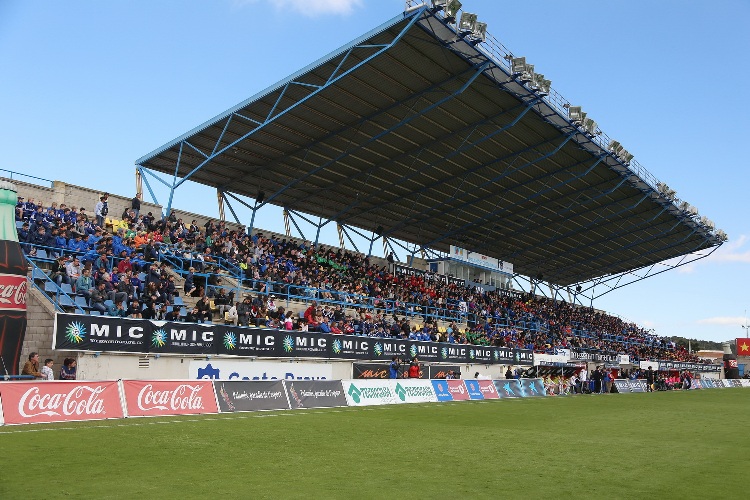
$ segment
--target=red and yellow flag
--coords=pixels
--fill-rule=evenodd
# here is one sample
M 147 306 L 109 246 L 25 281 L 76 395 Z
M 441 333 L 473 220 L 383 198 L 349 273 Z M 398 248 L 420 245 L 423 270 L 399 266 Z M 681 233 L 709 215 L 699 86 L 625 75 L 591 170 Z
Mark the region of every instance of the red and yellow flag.
M 736 338 L 737 356 L 750 356 L 750 338 Z

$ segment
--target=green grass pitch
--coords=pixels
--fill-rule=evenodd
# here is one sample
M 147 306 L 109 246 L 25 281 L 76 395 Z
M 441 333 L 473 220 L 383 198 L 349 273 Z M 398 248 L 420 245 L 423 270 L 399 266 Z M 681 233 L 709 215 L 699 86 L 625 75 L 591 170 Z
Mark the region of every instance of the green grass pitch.
M 238 498 L 601 498 L 742 498 L 750 461 L 750 389 L 719 389 L 688 392 L 587 396 L 250 413 L 191 417 L 147 418 L 79 423 L 0 427 L 0 498 Z

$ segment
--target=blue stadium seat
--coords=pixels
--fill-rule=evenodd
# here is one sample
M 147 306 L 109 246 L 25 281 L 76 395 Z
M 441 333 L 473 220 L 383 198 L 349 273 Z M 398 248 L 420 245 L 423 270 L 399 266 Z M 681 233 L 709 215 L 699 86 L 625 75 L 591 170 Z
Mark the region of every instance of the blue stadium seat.
M 20 220 L 21 221 L 16 221 L 16 227 L 17 229 L 21 229 L 23 225 L 24 221 Z
M 32 272 L 32 279 L 35 280 L 45 280 L 49 277 L 47 275 L 42 269 L 38 268 L 34 268 Z
M 36 258 L 41 259 L 47 260 L 49 258 L 46 250 L 44 249 L 37 249 Z
M 178 296 L 175 296 L 174 299 L 174 305 L 177 306 L 183 306 L 184 304 L 182 297 Z
M 58 301 L 59 305 L 63 307 L 75 307 L 75 302 L 69 296 L 65 295 L 60 295 Z
M 68 294 L 72 294 L 73 293 L 71 284 L 63 283 L 59 286 L 62 290 L 62 291 Z
M 76 296 L 75 299 L 75 303 L 79 306 L 84 309 L 88 309 L 90 307 L 86 298 L 82 296 Z
M 46 281 L 44 287 L 44 291 L 49 294 L 55 294 L 58 292 L 58 288 L 56 284 L 54 282 L 48 281 Z

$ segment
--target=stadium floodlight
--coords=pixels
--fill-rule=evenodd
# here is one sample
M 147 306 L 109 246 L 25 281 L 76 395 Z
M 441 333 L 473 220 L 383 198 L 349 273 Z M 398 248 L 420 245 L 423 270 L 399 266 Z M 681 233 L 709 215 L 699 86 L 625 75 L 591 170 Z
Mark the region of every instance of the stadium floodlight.
M 551 81 L 547 79 L 543 78 L 542 79 L 538 81 L 538 85 L 537 85 L 539 92 L 540 95 L 547 95 L 550 93 L 551 85 Z
M 617 141 L 616 140 L 612 140 L 609 144 L 609 148 L 608 146 L 609 151 L 616 155 L 623 149 L 622 145 Z
M 598 127 L 597 123 L 592 119 L 590 118 L 586 118 L 584 122 L 584 128 L 586 129 L 587 133 L 593 136 L 597 135 L 597 131 Z
M 477 21 L 477 16 L 478 15 L 466 12 L 462 12 L 458 25 L 458 29 L 459 33 L 463 34 L 467 34 L 473 32 Z
M 679 206 L 680 210 L 681 210 L 684 212 L 689 213 L 690 204 L 688 202 L 684 201 L 682 201 Z
M 697 208 L 697 207 L 691 205 L 688 210 L 688 211 L 691 215 L 692 216 L 698 216 L 699 212 Z
M 666 184 L 662 182 L 658 182 L 657 185 L 657 190 L 662 194 L 666 193 L 669 188 Z M 610 144 L 610 150 L 613 151 L 613 147 L 612 144 L 617 142 L 613 140 Z M 616 144 L 619 145 L 619 143 Z
M 634 155 L 623 149 L 621 155 L 621 160 L 628 166 L 634 157 Z
M 436 12 L 444 9 L 446 6 L 449 0 L 432 0 L 433 10 Z
M 582 107 L 578 106 L 570 106 L 568 109 L 568 114 L 570 121 L 574 123 L 574 124 L 578 124 L 583 123 L 585 116 L 582 110 Z
M 526 61 L 525 57 L 511 58 L 511 69 L 514 76 L 521 75 L 526 69 Z
M 728 240 L 728 236 L 727 235 L 723 230 L 720 229 L 716 231 L 716 236 L 723 242 L 724 242 Z
M 714 226 L 714 223 L 709 219 L 705 216 L 700 217 L 700 223 L 706 227 L 712 230 L 713 230 Z
M 454 22 L 457 14 L 463 4 L 458 0 L 449 0 L 446 4 L 443 10 L 446 21 L 450 22 Z
M 471 35 L 475 42 L 477 43 L 485 41 L 486 37 L 487 27 L 487 23 L 477 21 L 474 26 Z

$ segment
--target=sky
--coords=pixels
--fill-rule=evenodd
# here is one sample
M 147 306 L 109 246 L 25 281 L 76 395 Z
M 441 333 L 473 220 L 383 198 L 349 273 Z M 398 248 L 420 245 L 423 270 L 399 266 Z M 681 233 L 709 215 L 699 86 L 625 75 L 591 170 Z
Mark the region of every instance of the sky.
M 134 163 L 139 158 L 404 11 L 404 0 L 67 0 L 0 0 L 0 169 L 129 196 L 135 192 Z M 746 84 L 750 79 L 750 0 L 607 0 L 512 2 L 501 0 L 464 0 L 464 9 L 488 24 L 488 32 L 552 81 L 552 87 L 571 102 L 582 106 L 609 136 L 617 139 L 644 166 L 727 233 L 730 240 L 709 257 L 604 295 L 592 305 L 654 329 L 657 334 L 720 341 L 745 336 L 746 312 L 750 307 L 750 165 L 742 152 L 750 133 L 745 112 L 750 106 Z M 189 182 L 175 193 L 174 207 L 217 217 L 216 191 Z M 284 232 L 279 211 L 262 212 L 254 226 Z M 158 202 L 166 206 L 168 192 L 152 181 Z M 324 232 L 321 241 L 336 245 L 336 235 Z

